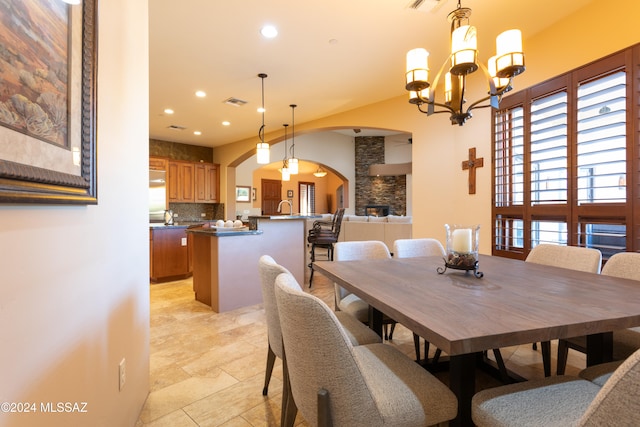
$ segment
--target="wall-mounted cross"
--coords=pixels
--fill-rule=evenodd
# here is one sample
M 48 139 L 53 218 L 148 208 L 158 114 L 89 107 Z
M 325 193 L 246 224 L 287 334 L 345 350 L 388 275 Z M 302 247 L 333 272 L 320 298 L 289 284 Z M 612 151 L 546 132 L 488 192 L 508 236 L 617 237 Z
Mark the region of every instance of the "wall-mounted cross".
M 462 161 L 462 170 L 469 170 L 468 183 L 468 188 L 469 194 L 476 194 L 476 169 L 482 167 L 483 167 L 483 158 L 476 158 L 476 148 L 470 148 L 468 160 Z

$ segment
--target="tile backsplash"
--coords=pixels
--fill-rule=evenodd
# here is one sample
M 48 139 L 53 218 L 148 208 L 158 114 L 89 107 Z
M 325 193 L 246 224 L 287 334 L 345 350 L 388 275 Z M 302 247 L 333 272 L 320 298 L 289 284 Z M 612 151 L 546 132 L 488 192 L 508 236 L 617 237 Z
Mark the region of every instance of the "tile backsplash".
M 227 219 L 224 216 L 224 204 L 220 203 L 215 204 L 193 203 L 169 203 L 169 207 L 174 213 L 176 221 L 189 222 L 193 221 Z M 204 217 L 200 214 L 205 214 Z

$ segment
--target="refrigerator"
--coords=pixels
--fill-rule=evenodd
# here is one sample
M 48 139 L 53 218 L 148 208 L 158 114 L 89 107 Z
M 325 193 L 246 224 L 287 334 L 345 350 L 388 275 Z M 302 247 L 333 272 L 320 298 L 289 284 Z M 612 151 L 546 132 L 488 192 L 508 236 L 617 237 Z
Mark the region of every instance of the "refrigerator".
M 167 208 L 166 199 L 166 171 L 156 170 L 149 170 L 149 222 L 155 222 L 164 223 L 164 213 Z

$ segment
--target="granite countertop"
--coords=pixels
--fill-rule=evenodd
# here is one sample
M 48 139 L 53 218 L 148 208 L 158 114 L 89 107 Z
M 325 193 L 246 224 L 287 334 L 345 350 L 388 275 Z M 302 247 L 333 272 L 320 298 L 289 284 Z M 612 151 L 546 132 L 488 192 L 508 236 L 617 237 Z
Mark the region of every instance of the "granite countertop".
M 250 230 L 246 227 L 236 230 L 230 227 L 226 230 L 222 229 L 221 230 L 213 228 L 191 228 L 187 230 L 189 233 L 206 235 L 220 237 L 229 237 L 243 235 L 260 235 L 264 232 L 260 230 Z
M 306 219 L 321 218 L 321 215 L 309 215 L 295 214 L 289 215 L 286 214 L 282 215 L 263 215 L 249 216 L 248 219 L 258 219 L 285 220 Z

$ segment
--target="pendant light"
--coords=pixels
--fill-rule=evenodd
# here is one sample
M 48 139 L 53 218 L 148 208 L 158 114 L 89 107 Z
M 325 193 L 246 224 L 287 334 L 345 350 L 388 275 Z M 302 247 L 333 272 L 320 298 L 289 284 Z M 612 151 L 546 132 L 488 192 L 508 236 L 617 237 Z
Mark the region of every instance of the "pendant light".
M 280 169 L 282 176 L 282 181 L 290 181 L 290 170 L 288 165 L 287 152 L 287 130 L 288 124 L 283 124 L 285 131 L 284 143 L 285 143 L 283 163 L 282 168 Z
M 256 149 L 257 163 L 260 164 L 270 164 L 270 149 L 269 144 L 264 142 L 264 130 L 265 126 L 264 121 L 265 110 L 264 105 L 264 80 L 268 75 L 264 73 L 257 74 L 261 78 L 262 84 L 262 102 L 261 107 L 259 110 L 262 114 L 262 124 L 259 130 L 258 134 L 260 141 L 257 145 Z
M 298 106 L 295 104 L 290 104 L 292 111 L 292 136 L 291 153 L 291 157 L 288 162 L 288 168 L 290 174 L 294 175 L 299 173 L 299 164 L 298 160 L 295 156 L 295 126 L 294 109 Z

